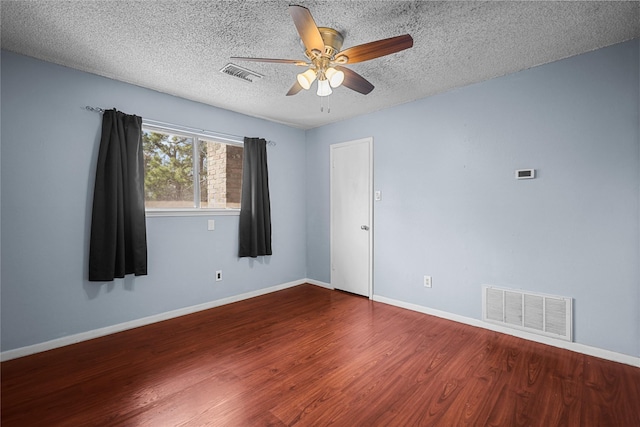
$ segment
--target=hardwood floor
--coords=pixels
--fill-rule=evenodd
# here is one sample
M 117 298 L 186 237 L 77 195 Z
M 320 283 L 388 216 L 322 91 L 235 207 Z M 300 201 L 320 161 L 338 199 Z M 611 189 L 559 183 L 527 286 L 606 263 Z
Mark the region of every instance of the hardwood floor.
M 62 348 L 2 363 L 2 426 L 339 426 L 640 426 L 640 369 L 635 368 L 394 307 L 307 284 L 275 293 Z

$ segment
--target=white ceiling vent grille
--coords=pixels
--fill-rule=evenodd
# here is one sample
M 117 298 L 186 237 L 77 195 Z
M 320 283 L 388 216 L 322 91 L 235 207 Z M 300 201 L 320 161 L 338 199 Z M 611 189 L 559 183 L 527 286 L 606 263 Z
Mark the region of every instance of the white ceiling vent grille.
M 223 67 L 220 71 L 223 73 L 236 77 L 250 83 L 254 82 L 254 80 L 262 78 L 264 76 L 255 72 L 243 67 L 230 63 Z
M 498 288 L 489 286 L 483 286 L 483 320 L 516 329 L 565 340 L 572 341 L 572 298 L 563 297 L 539 294 L 515 290 Z

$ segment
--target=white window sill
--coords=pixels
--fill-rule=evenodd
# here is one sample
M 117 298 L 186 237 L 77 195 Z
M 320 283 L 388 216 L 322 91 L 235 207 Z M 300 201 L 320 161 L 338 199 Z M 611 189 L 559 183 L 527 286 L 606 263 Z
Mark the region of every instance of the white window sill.
M 188 209 L 145 209 L 145 215 L 147 218 L 152 217 L 180 217 L 203 216 L 239 216 L 240 212 L 240 209 Z

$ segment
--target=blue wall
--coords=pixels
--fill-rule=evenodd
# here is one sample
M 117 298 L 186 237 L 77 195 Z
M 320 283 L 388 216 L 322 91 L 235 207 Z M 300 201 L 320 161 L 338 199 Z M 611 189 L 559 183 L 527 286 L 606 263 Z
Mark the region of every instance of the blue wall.
M 491 284 L 575 298 L 575 342 L 640 357 L 640 201 L 639 42 L 635 40 L 306 132 L 2 51 L 2 248 L 2 352 L 12 349 L 305 278 L 329 283 L 329 144 L 370 136 L 374 138 L 374 188 L 383 192 L 383 200 L 374 204 L 374 294 L 475 319 L 481 318 L 481 284 Z M 101 285 L 85 281 L 93 178 L 99 140 L 100 116 L 82 109 L 84 105 L 111 107 L 152 119 L 240 135 L 257 135 L 278 142 L 268 150 L 274 233 L 274 257 L 256 261 L 236 259 L 237 217 L 216 217 L 216 231 L 206 232 L 207 218 L 148 218 L 150 275 Z M 540 176 L 536 180 L 515 181 L 514 169 L 535 168 Z M 433 275 L 434 288 L 424 289 L 421 276 Z M 212 275 L 222 268 L 225 280 L 216 286 Z
M 639 41 L 635 40 L 453 91 L 307 132 L 307 191 L 308 233 L 307 269 L 309 278 L 329 282 L 329 144 L 370 136 L 374 137 L 374 188 L 382 191 L 382 200 L 374 203 L 374 294 L 475 319 L 481 319 L 481 284 L 501 286 L 574 298 L 574 340 L 580 343 L 638 357 L 640 353 L 639 128 Z M 539 178 L 532 180 L 514 180 L 515 169 L 536 168 Z M 433 289 L 423 288 L 422 276 L 433 275 Z
M 252 291 L 306 278 L 305 193 L 305 158 L 304 131 L 234 113 L 149 90 L 3 51 L 1 80 L 2 88 L 1 228 L 2 271 L 1 310 L 3 351 L 17 348 Z M 207 231 L 207 217 L 147 218 L 149 276 L 131 277 L 108 284 L 91 283 L 86 280 L 92 194 L 102 116 L 82 109 L 86 105 L 114 108 L 150 119 L 238 135 L 259 136 L 275 141 L 277 146 L 268 148 L 272 209 L 274 256 L 255 260 L 237 258 L 238 216 L 216 216 L 216 231 Z M 223 281 L 215 283 L 215 270 L 223 270 Z

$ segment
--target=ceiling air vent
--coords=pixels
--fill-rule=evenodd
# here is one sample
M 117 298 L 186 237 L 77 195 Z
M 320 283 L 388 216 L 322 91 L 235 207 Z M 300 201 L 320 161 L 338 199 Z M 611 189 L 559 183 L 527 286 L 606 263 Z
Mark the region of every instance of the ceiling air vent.
M 223 67 L 220 71 L 223 73 L 236 77 L 250 83 L 254 82 L 255 79 L 259 79 L 264 76 L 255 72 L 240 66 L 233 64 L 229 63 Z

